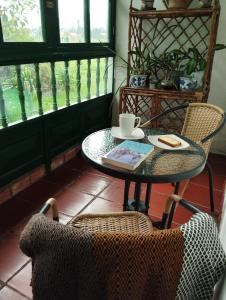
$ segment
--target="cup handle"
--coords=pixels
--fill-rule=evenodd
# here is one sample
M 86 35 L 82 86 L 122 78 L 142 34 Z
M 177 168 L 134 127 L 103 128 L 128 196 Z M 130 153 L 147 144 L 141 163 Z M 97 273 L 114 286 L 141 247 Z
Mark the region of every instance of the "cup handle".
M 137 119 L 138 120 L 138 124 L 133 128 L 138 128 L 140 125 L 141 121 L 141 117 L 136 117 L 135 119 L 135 123 Z

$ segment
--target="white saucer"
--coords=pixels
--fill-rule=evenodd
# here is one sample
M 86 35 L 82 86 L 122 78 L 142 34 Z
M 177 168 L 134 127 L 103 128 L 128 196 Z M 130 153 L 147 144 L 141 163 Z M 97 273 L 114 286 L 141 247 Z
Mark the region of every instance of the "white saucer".
M 181 146 L 177 147 L 172 147 L 159 141 L 158 140 L 159 137 L 161 137 L 161 135 L 150 135 L 148 136 L 148 140 L 154 145 L 160 148 L 168 150 L 180 150 L 185 149 L 190 146 L 189 145 L 187 142 L 177 136 L 173 134 L 167 134 L 167 136 L 174 138 L 179 141 L 181 142 Z
M 111 130 L 111 134 L 113 137 L 121 139 L 136 140 L 144 138 L 144 134 L 143 130 L 139 128 L 135 128 L 130 136 L 123 136 L 121 132 L 120 127 L 112 127 Z

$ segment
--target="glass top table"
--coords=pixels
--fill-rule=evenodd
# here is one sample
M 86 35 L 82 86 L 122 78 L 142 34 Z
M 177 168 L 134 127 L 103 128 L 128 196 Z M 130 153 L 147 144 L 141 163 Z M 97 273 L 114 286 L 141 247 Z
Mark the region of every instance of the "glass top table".
M 192 141 L 178 134 L 177 135 L 189 143 L 190 147 L 180 150 L 166 150 L 155 147 L 154 150 L 146 160 L 142 162 L 140 166 L 133 171 L 130 171 L 102 163 L 102 157 L 122 141 L 111 136 L 110 129 L 105 129 L 96 132 L 86 137 L 82 144 L 82 150 L 84 155 L 93 166 L 103 172 L 114 177 L 134 181 L 149 183 L 161 183 L 176 182 L 193 177 L 201 172 L 205 165 L 206 158 L 203 149 L 198 145 Z M 153 129 L 143 129 L 145 136 L 159 134 L 167 134 L 167 132 L 165 131 Z M 150 143 L 146 138 L 137 141 L 145 143 Z
M 140 164 L 134 171 L 130 171 L 103 163 L 101 158 L 117 145 L 123 141 L 112 137 L 111 133 L 111 129 L 104 129 L 91 134 L 85 138 L 82 144 L 82 151 L 84 156 L 93 167 L 111 176 L 125 180 L 124 202 L 123 206 L 125 210 L 137 210 L 147 212 L 149 207 L 149 203 L 151 184 L 154 183 L 176 183 L 186 179 L 188 179 L 200 173 L 205 168 L 206 157 L 202 148 L 194 142 L 189 139 L 178 134 L 178 137 L 182 138 L 189 143 L 189 148 L 179 150 L 166 150 L 155 147 L 154 150 L 147 159 Z M 147 128 L 149 129 L 143 129 L 146 138 L 138 140 L 140 142 L 149 143 L 147 136 L 150 135 L 169 134 L 170 133 L 163 130 Z M 140 187 L 141 183 L 147 183 L 147 190 L 145 202 L 145 206 L 140 204 Z M 136 183 L 134 196 L 135 200 L 128 202 L 128 194 L 130 181 L 134 181 Z M 174 192 L 178 193 L 178 186 Z

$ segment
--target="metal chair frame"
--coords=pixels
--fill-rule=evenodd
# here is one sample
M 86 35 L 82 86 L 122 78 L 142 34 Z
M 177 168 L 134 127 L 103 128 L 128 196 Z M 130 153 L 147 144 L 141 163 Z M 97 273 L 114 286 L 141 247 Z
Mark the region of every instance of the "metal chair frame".
M 151 124 L 151 122 L 158 120 L 170 113 L 174 112 L 181 109 L 185 109 L 189 107 L 189 104 L 185 104 L 183 105 L 177 106 L 173 108 L 168 109 L 165 111 L 153 117 L 148 121 L 143 124 L 142 127 L 146 127 Z M 211 166 L 209 162 L 207 160 L 206 164 L 209 180 L 209 187 L 210 205 L 211 211 L 214 212 L 214 202 L 213 183 L 213 174 Z M 198 142 L 202 147 L 202 143 L 203 144 L 212 138 L 224 127 L 226 120 L 226 116 L 225 112 L 223 112 L 221 121 L 217 128 L 212 132 L 203 138 L 202 137 L 201 141 L 195 141 Z M 175 189 L 174 193 L 177 194 L 179 190 L 179 183 L 177 183 Z M 169 218 L 172 220 L 172 217 Z M 149 189 L 150 191 L 150 186 Z M 146 197 L 148 196 L 147 194 Z
M 153 222 L 153 226 L 154 226 L 160 229 L 166 229 L 171 227 L 171 216 L 173 219 L 173 215 L 171 215 L 172 211 L 172 206 L 180 205 L 187 209 L 193 213 L 199 213 L 203 211 L 190 203 L 185 199 L 184 199 L 178 195 L 174 194 L 173 194 L 168 197 L 168 198 L 166 202 L 165 208 L 163 212 L 161 221 L 157 222 Z M 47 200 L 39 212 L 40 213 L 47 214 L 47 213 L 51 208 L 52 214 L 52 219 L 58 222 L 59 222 L 59 216 L 57 206 L 57 202 L 55 198 L 49 198 L 51 199 Z

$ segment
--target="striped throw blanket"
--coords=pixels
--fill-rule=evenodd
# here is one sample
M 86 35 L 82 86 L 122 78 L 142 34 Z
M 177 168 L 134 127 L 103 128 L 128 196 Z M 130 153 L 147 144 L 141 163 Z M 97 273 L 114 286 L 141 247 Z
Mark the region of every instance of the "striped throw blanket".
M 128 300 L 169 300 L 173 299 L 186 300 L 205 300 L 212 299 L 214 286 L 226 267 L 226 258 L 218 237 L 218 233 L 214 220 L 207 214 L 201 213 L 195 215 L 188 223 L 176 229 L 154 231 L 146 234 L 138 234 L 102 232 L 89 232 L 70 226 L 66 226 L 50 220 L 41 214 L 33 216 L 21 234 L 20 246 L 23 252 L 32 258 L 33 262 L 32 278 L 33 300 L 40 300 Z

